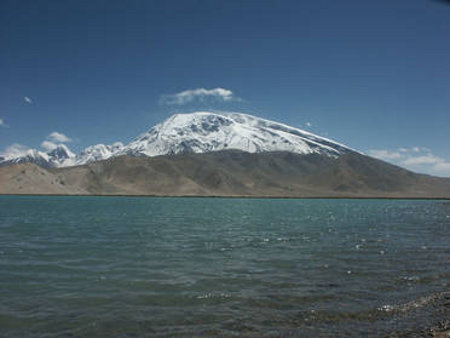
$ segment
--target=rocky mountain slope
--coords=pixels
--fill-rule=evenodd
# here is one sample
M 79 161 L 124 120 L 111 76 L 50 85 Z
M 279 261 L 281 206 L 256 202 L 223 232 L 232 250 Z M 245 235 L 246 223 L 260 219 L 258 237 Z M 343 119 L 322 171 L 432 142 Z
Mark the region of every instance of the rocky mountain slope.
M 211 196 L 323 197 L 441 197 L 450 198 L 450 180 L 417 174 L 369 157 L 331 140 L 282 124 L 239 113 L 220 113 L 199 112 L 188 114 L 178 114 L 155 126 L 125 146 L 119 142 L 109 145 L 100 144 L 88 147 L 75 156 L 63 143 L 46 153 L 30 149 L 20 157 L 4 158 L 0 167 L 0 194 L 63 194 Z
M 439 178 L 417 174 L 355 152 L 349 152 L 338 157 L 326 156 L 319 154 L 298 154 L 290 152 L 273 152 L 251 153 L 232 150 L 200 154 L 190 153 L 152 157 L 139 157 L 121 156 L 80 166 L 44 169 L 31 163 L 13 165 L 0 168 L 0 194 L 69 194 L 187 196 L 240 196 L 283 197 L 361 197 L 450 198 L 450 179 Z

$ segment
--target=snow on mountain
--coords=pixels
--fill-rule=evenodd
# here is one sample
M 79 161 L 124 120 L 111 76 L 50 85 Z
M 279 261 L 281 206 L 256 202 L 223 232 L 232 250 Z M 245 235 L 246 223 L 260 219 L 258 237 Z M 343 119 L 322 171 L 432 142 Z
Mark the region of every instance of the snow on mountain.
M 56 148 L 52 150 L 47 153 L 49 164 L 50 162 L 51 166 L 58 167 L 62 167 L 71 166 L 75 164 L 75 160 L 76 156 L 74 153 L 69 150 L 67 146 L 63 144 L 59 144 Z
M 202 153 L 230 149 L 234 149 L 252 153 L 278 151 L 285 151 L 302 154 L 321 154 L 327 156 L 335 157 L 353 150 L 345 146 L 326 138 L 321 137 L 294 127 L 249 115 L 240 113 L 195 112 L 195 113 L 173 115 L 160 124 L 156 125 L 127 145 L 117 142 L 111 145 L 98 144 L 88 147 L 75 156 L 65 145 L 61 144 L 47 154 L 36 150 L 30 150 L 24 155 L 19 157 L 0 160 L 0 165 L 23 162 L 33 162 L 45 167 L 61 167 L 84 164 L 122 155 L 141 156 L 148 156 L 169 155 L 187 152 Z
M 124 146 L 121 142 L 117 142 L 111 145 L 98 144 L 85 148 L 81 153 L 77 155 L 75 161 L 75 165 L 80 165 L 97 161 L 104 160 L 116 155 L 122 150 Z
M 137 156 L 152 156 L 190 152 L 200 153 L 230 149 L 236 149 L 253 153 L 275 151 L 287 151 L 302 154 L 310 154 L 314 153 L 335 156 L 351 150 L 343 145 L 302 130 L 279 123 L 240 113 L 223 113 L 198 112 L 187 114 L 175 114 L 162 123 L 155 126 L 122 149 L 119 153 Z
M 70 166 L 74 165 L 76 155 L 69 150 L 67 146 L 63 144 L 59 144 L 53 149 L 47 153 L 39 151 L 35 149 L 31 149 L 25 150 L 18 155 L 6 156 L 3 157 L 3 160 L 0 160 L 0 165 L 7 165 L 16 163 L 20 163 L 31 162 L 36 164 L 42 167 L 48 168 L 53 167 L 63 167 Z
M 34 149 L 30 149 L 16 157 L 4 156 L 4 160 L 0 161 L 0 165 L 7 165 L 19 163 L 31 162 L 36 164 L 42 167 L 48 168 L 54 166 L 49 162 L 49 158 L 48 154 Z

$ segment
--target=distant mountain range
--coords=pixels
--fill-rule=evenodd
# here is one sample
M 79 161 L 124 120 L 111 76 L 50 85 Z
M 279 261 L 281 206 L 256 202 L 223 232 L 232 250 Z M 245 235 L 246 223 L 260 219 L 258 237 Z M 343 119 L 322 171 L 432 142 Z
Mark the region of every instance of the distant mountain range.
M 290 152 L 273 152 L 251 153 L 234 150 L 226 150 L 201 154 L 189 153 L 151 157 L 142 157 L 120 156 L 79 166 L 60 168 L 44 168 L 32 163 L 23 163 L 0 167 L 0 194 L 76 194 L 99 195 L 144 195 L 167 196 L 231 196 L 276 197 L 343 197 L 450 198 L 450 179 L 440 178 L 417 174 L 355 152 L 351 152 L 335 157 L 313 154 L 302 155 Z
M 162 123 L 155 126 L 128 144 L 117 143 L 110 145 L 99 144 L 87 148 L 76 156 L 63 144 L 47 153 L 31 150 L 19 157 L 3 159 L 0 169 L 0 194 L 49 194 L 203 196 L 304 197 L 360 197 L 415 198 L 450 198 L 450 179 L 418 174 L 364 155 L 337 142 L 282 124 L 239 113 L 220 113 L 198 112 L 198 113 L 174 115 Z
M 30 150 L 19 156 L 0 159 L 0 165 L 30 162 L 46 168 L 80 165 L 124 155 L 139 157 L 144 156 L 151 156 L 170 155 L 189 152 L 198 153 L 233 149 L 253 153 L 280 151 L 286 151 L 301 154 L 322 154 L 328 156 L 338 156 L 352 150 L 343 145 L 308 132 L 279 123 L 240 113 L 225 113 L 198 112 L 187 114 L 175 114 L 162 123 L 155 126 L 127 145 L 117 142 L 111 145 L 98 144 L 88 147 L 76 155 L 69 150 L 66 145 L 61 144 L 56 148 L 47 153 L 36 150 Z

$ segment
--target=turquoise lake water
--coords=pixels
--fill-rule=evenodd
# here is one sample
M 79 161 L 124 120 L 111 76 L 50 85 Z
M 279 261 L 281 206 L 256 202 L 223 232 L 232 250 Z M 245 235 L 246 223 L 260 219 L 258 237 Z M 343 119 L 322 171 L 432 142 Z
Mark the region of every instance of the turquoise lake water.
M 359 336 L 415 333 L 449 317 L 449 306 L 442 306 L 442 293 L 450 289 L 450 204 L 441 201 L 256 199 L 97 197 L 0 196 L 0 337 L 25 337 L 98 336 L 102 337 L 183 336 Z

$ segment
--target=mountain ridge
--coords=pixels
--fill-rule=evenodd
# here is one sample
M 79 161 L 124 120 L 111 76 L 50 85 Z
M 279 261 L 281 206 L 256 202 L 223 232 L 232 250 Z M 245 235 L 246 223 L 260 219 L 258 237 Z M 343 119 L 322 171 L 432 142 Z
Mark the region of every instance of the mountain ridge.
M 234 150 L 226 150 L 199 154 L 189 153 L 151 157 L 132 157 L 125 155 L 78 166 L 46 169 L 30 163 L 22 163 L 0 168 L 0 194 L 39 194 L 171 196 L 268 197 L 319 198 L 450 198 L 450 179 L 436 177 L 414 173 L 402 168 L 356 153 L 348 153 L 335 158 L 314 154 L 305 155 L 288 152 L 274 152 L 250 153 Z
M 6 165 L 16 163 L 32 162 L 44 167 L 66 167 L 76 165 L 81 165 L 123 155 L 137 156 L 153 156 L 177 154 L 186 152 L 201 153 L 233 149 L 254 153 L 277 151 L 287 151 L 300 154 L 310 154 L 315 153 L 333 157 L 353 150 L 340 143 L 288 125 L 242 113 L 230 112 L 195 112 L 186 114 L 175 114 L 141 134 L 127 145 L 117 142 L 110 145 L 98 144 L 87 147 L 78 154 L 73 154 L 65 144 L 60 144 L 55 148 L 46 153 L 34 149 L 28 150 L 25 154 L 0 161 L 0 165 Z
M 198 112 L 189 114 L 175 114 L 142 134 L 126 145 L 119 142 L 109 145 L 99 144 L 88 147 L 75 156 L 63 143 L 45 153 L 30 149 L 21 157 L 6 159 L 0 167 L 0 194 L 30 194 L 184 196 L 303 197 L 341 197 L 356 198 L 367 197 L 390 198 L 450 198 L 450 179 L 440 178 L 415 173 L 370 157 L 339 143 L 290 126 L 240 113 L 222 113 Z

